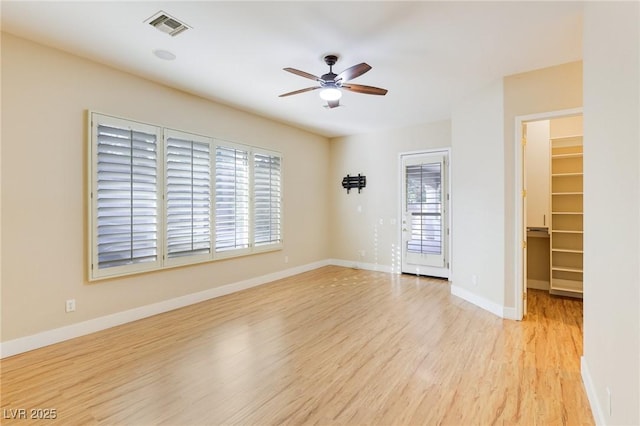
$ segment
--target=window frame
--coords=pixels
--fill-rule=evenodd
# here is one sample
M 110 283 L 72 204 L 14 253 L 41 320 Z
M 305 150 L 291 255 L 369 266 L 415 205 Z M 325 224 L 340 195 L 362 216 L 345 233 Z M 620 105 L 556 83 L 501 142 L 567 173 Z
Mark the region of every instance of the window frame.
M 279 152 L 227 141 L 213 137 L 118 117 L 93 111 L 87 111 L 88 130 L 87 205 L 88 228 L 87 232 L 88 254 L 88 281 L 95 281 L 184 266 L 280 250 L 284 248 L 283 228 L 284 196 L 284 178 L 283 155 Z M 151 129 L 156 138 L 156 165 L 157 225 L 156 232 L 157 258 L 153 261 L 103 268 L 98 268 L 98 211 L 97 207 L 98 171 L 97 133 L 99 124 L 121 128 L 134 128 L 148 133 Z M 210 254 L 194 254 L 169 258 L 168 243 L 168 141 L 172 138 L 210 144 L 209 168 L 211 178 L 210 185 Z M 219 147 L 245 150 L 248 157 L 248 237 L 249 244 L 247 248 L 216 251 L 216 152 Z M 280 239 L 277 243 L 255 245 L 255 198 L 254 159 L 256 154 L 276 156 L 280 159 L 280 220 L 279 225 Z
M 162 267 L 162 250 L 164 235 L 162 231 L 163 227 L 163 220 L 162 201 L 158 192 L 158 188 L 163 180 L 162 156 L 163 156 L 162 132 L 160 127 L 138 122 L 133 120 L 127 120 L 101 114 L 90 114 L 90 138 L 89 157 L 90 161 L 89 176 L 91 184 L 89 186 L 89 236 L 90 240 L 89 259 L 89 274 L 91 279 L 101 279 L 156 270 Z M 133 263 L 128 265 L 123 265 L 100 269 L 99 265 L 98 234 L 97 230 L 98 222 L 98 129 L 100 125 L 143 131 L 156 136 L 156 175 L 157 212 L 156 245 L 157 253 L 156 260 L 152 262 Z

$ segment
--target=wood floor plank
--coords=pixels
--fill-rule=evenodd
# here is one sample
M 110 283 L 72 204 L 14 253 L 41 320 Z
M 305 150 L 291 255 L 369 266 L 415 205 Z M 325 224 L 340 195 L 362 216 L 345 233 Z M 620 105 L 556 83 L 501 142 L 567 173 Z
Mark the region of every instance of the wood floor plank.
M 335 267 L 324 268 L 2 360 L 0 374 L 3 417 L 21 408 L 55 408 L 57 417 L 45 424 L 154 425 L 221 425 L 378 424 L 383 425 L 594 424 L 581 381 L 579 359 L 582 352 L 582 302 L 533 291 L 529 293 L 530 314 L 521 322 L 503 320 L 451 295 L 447 281 Z M 44 424 L 43 420 L 2 418 L 2 424 Z

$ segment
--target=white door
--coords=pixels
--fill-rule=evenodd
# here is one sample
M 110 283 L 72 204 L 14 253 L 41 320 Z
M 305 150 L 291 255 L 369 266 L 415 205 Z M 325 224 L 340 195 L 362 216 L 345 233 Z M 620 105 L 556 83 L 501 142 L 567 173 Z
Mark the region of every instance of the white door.
M 522 154 L 525 159 L 523 164 L 524 172 L 523 178 L 526 191 L 526 218 L 525 227 L 544 228 L 549 226 L 549 210 L 550 198 L 549 194 L 550 182 L 550 154 L 549 150 L 550 130 L 550 119 L 538 121 L 528 122 L 523 125 L 523 141 L 527 140 Z
M 402 272 L 420 275 L 427 275 L 447 278 L 449 273 L 447 265 L 448 233 L 447 223 L 448 207 L 447 175 L 446 170 L 448 156 L 446 152 L 436 152 L 432 153 L 403 155 L 402 157 Z

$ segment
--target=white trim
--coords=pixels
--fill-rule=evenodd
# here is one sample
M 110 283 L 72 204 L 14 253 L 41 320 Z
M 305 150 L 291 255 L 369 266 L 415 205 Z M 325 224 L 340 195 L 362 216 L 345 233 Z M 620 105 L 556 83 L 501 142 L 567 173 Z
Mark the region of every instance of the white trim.
M 519 320 L 516 315 L 516 309 L 512 307 L 508 307 L 504 306 L 503 308 L 502 306 L 503 313 L 502 318 L 512 320 Z
M 514 308 L 505 307 L 458 286 L 451 284 L 451 294 L 490 312 L 499 317 L 509 319 L 515 319 L 515 312 Z
M 582 379 L 588 399 L 590 406 L 596 425 L 606 425 L 606 423 L 603 408 L 599 403 L 593 382 L 591 377 L 586 359 L 584 355 L 581 358 L 581 373 Z
M 329 259 L 328 262 L 329 265 L 338 266 L 355 269 L 362 269 L 371 271 L 382 272 L 393 274 L 399 274 L 399 271 L 395 271 L 390 265 L 384 265 L 372 263 L 359 262 L 354 260 L 336 259 Z
M 525 281 L 525 277 L 522 276 L 522 271 L 524 259 L 520 248 L 524 235 L 523 212 L 521 204 L 521 190 L 523 186 L 522 165 L 522 148 L 521 144 L 522 134 L 522 124 L 527 122 L 544 120 L 583 114 L 583 107 L 578 108 L 546 112 L 527 115 L 515 116 L 514 163 L 515 161 L 514 210 L 515 218 L 514 247 L 516 250 L 514 274 L 515 316 L 515 320 L 522 320 L 524 315 L 523 308 L 523 296 Z
M 404 266 L 403 273 L 413 274 L 421 276 L 429 276 L 451 280 L 450 279 L 449 269 L 445 267 L 436 267 L 432 266 L 416 265 L 408 264 Z
M 4 358 L 85 335 L 116 326 L 180 308 L 211 299 L 250 288 L 333 264 L 330 260 L 323 260 L 276 272 L 182 296 L 85 321 L 0 343 L 0 358 Z

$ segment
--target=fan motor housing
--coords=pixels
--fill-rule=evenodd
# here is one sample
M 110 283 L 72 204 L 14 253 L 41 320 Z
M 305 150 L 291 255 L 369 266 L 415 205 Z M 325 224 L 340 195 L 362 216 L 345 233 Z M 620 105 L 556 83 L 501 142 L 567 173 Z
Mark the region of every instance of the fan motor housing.
M 331 84 L 335 85 L 335 78 L 338 75 L 332 72 L 331 72 L 321 76 L 321 80 L 320 82 L 323 87 L 328 83 L 333 83 Z

